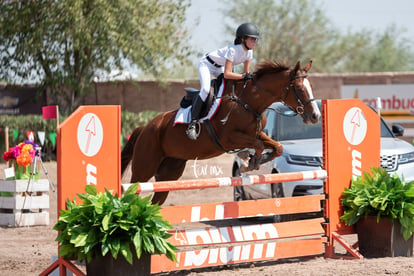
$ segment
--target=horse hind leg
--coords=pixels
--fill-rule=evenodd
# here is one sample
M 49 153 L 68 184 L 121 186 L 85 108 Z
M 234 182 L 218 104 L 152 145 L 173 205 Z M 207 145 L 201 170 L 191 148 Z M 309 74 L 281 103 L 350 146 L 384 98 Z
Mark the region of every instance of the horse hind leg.
M 175 180 L 179 179 L 182 175 L 184 171 L 187 160 L 178 159 L 166 157 L 162 162 L 159 167 L 155 176 L 156 181 L 168 181 Z M 169 192 L 167 191 L 165 192 L 158 192 L 154 193 L 152 200 L 153 203 L 157 203 L 161 206 L 167 198 Z
M 162 162 L 165 158 L 158 139 L 153 139 L 157 137 L 157 136 L 153 128 L 144 127 L 138 137 L 135 137 L 136 141 L 133 147 L 133 153 L 131 157 L 131 176 L 130 181 L 131 183 L 142 182 L 146 182 L 150 180 L 154 176 L 155 176 Z M 123 162 L 127 160 L 126 156 Z

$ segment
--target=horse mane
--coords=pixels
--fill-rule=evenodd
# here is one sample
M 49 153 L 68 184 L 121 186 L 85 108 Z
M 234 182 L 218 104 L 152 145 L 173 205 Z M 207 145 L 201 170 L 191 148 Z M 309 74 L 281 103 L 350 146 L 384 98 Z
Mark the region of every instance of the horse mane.
M 285 71 L 289 69 L 290 69 L 287 65 L 280 61 L 265 61 L 260 63 L 256 66 L 257 70 L 255 71 L 255 75 L 257 79 L 261 78 L 264 75 L 270 73 L 277 73 Z

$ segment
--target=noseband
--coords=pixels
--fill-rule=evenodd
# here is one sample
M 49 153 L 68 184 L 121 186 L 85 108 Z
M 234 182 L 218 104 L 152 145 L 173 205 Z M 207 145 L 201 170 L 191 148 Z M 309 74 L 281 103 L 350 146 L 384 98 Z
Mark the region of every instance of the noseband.
M 290 71 L 289 76 L 289 85 L 290 86 L 286 87 L 286 91 L 284 99 L 282 102 L 287 106 L 298 114 L 300 115 L 304 113 L 304 107 L 316 99 L 313 98 L 308 100 L 307 102 L 303 103 L 302 102 L 299 97 L 295 87 L 293 83 L 294 80 L 297 79 L 302 78 L 306 78 L 307 76 L 307 74 L 293 76 L 292 71 Z M 289 91 L 291 87 L 297 103 L 297 107 L 295 108 L 292 107 L 285 103 Z

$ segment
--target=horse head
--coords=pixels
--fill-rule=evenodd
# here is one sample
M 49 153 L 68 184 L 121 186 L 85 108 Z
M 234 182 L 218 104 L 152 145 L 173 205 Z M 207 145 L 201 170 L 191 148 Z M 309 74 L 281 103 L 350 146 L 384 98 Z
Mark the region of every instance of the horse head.
M 320 111 L 317 105 L 314 101 L 315 100 L 313 94 L 312 87 L 311 83 L 307 77 L 307 73 L 310 69 L 312 64 L 312 60 L 302 69 L 300 65 L 300 61 L 298 61 L 293 69 L 290 70 L 289 75 L 289 84 L 286 88 L 286 92 L 285 99 L 282 101 L 287 105 L 294 111 L 302 117 L 305 124 L 315 124 L 318 122 L 321 115 Z

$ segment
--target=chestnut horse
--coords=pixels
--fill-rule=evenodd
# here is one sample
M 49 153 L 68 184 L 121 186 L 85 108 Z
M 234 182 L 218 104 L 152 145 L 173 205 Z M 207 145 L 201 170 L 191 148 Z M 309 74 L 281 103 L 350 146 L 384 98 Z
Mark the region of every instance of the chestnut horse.
M 306 74 L 311 67 L 312 61 L 301 69 L 299 60 L 292 70 L 282 63 L 266 61 L 257 65 L 257 69 L 250 80 L 225 80 L 225 86 L 220 105 L 215 115 L 210 121 L 217 138 L 215 142 L 206 129 L 206 124 L 201 124 L 201 132 L 197 140 L 191 140 L 186 135 L 187 124 L 173 124 L 177 110 L 161 113 L 146 125 L 136 128 L 122 151 L 121 158 L 121 168 L 122 174 L 132 159 L 131 169 L 132 171 L 131 182 L 147 182 L 153 175 L 157 181 L 177 180 L 183 173 L 187 160 L 196 159 L 206 159 L 239 149 L 251 148 L 255 150 L 256 160 L 259 160 L 264 149 L 272 149 L 272 155 L 269 161 L 282 154 L 283 147 L 277 142 L 269 138 L 262 130 L 266 122 L 264 111 L 274 102 L 280 101 L 288 106 L 303 118 L 304 124 L 316 124 L 320 117 L 320 112 L 317 106 L 313 101 L 312 88 Z M 169 192 L 156 192 L 152 198 L 152 202 L 162 204 L 166 199 Z

